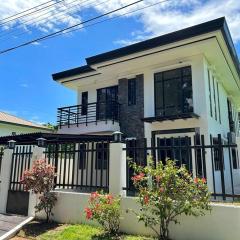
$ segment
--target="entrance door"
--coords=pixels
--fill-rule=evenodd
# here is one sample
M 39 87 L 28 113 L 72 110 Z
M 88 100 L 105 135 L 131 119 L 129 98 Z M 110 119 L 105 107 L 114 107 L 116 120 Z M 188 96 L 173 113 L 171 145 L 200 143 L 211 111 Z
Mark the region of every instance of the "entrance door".
M 100 89 L 97 90 L 97 120 L 101 120 L 114 119 L 112 118 L 116 119 L 115 116 L 117 116 L 117 110 L 116 106 L 118 98 L 118 86 L 111 86 L 113 87 L 109 87 Z
M 192 167 L 192 157 L 191 150 L 189 147 L 191 144 L 191 138 L 187 136 L 185 137 L 181 137 L 161 138 L 157 138 L 157 147 L 158 149 L 157 158 L 159 162 L 160 160 L 164 163 L 166 163 L 166 159 L 168 159 L 175 160 L 177 166 L 185 165 L 189 171 Z

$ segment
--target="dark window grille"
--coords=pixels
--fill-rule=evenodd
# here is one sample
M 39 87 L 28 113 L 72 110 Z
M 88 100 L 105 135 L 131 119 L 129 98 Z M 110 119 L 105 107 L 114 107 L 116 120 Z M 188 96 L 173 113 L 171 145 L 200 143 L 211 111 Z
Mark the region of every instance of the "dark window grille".
M 134 79 L 128 79 L 128 104 L 129 106 L 134 105 L 136 105 L 136 78 L 132 78 Z
M 189 113 L 193 112 L 193 108 L 192 85 L 192 78 L 191 67 L 190 66 L 163 72 L 157 73 L 154 75 L 155 83 L 155 116 L 165 116 L 180 115 L 184 113 Z
M 87 115 L 88 107 L 88 92 L 82 92 L 82 103 L 81 114 L 83 115 Z

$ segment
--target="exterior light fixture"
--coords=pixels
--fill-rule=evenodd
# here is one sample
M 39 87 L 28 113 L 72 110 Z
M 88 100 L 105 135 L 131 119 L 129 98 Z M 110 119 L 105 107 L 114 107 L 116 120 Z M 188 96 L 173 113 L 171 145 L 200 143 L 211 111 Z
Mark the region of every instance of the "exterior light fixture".
M 46 139 L 44 138 L 40 138 L 36 139 L 37 141 L 37 146 L 40 147 L 45 147 L 46 145 Z
M 8 148 L 10 149 L 14 149 L 16 144 L 16 141 L 14 140 L 9 140 L 8 143 Z
M 118 131 L 116 131 L 112 134 L 113 136 L 113 141 L 117 143 L 123 142 L 122 141 L 122 135 L 124 134 Z

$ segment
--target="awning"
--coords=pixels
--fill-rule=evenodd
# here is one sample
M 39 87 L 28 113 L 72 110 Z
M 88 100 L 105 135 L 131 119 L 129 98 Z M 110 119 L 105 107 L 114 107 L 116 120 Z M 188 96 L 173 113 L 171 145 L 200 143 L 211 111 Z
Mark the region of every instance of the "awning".
M 193 113 L 182 113 L 182 114 L 167 116 L 159 116 L 143 118 L 142 121 L 150 123 L 157 122 L 170 121 L 168 120 L 172 121 L 182 119 L 187 120 L 185 119 L 195 118 L 199 118 L 199 116 L 197 114 Z

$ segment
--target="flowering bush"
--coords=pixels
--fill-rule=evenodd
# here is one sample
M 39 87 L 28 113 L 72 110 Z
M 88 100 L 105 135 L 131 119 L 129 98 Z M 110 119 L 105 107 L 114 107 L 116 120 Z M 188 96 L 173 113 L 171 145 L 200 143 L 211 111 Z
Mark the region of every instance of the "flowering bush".
M 143 221 L 147 227 L 149 227 L 157 234 L 158 239 L 165 240 L 169 239 L 169 225 L 171 222 L 178 223 L 178 216 L 182 214 L 196 216 L 205 215 L 206 211 L 211 209 L 209 205 L 210 197 L 206 183 L 206 179 L 202 178 L 197 178 L 193 179 L 184 166 L 178 168 L 173 161 L 167 160 L 166 166 L 160 161 L 155 168 L 150 160 L 149 167 L 140 167 L 135 164 L 132 164 L 136 174 L 132 179 L 134 185 L 139 191 L 138 201 L 141 206 L 141 211 L 136 213 L 138 217 L 139 221 Z
M 104 229 L 107 233 L 112 234 L 117 234 L 119 230 L 120 220 L 120 198 L 116 197 L 114 197 L 110 194 L 104 194 L 96 192 L 92 192 L 89 201 L 89 207 L 85 208 L 85 212 L 87 220 L 96 220 Z
M 55 172 L 54 167 L 49 164 L 48 165 L 44 159 L 40 159 L 33 162 L 32 170 L 28 170 L 24 171 L 21 181 L 21 183 L 25 185 L 24 186 L 25 190 L 31 190 L 35 193 L 42 193 L 47 191 L 48 192 L 53 189 L 54 180 L 55 176 Z
M 24 171 L 21 181 L 22 184 L 24 184 L 24 189 L 28 191 L 30 190 L 34 192 L 36 194 L 40 194 L 38 203 L 35 207 L 36 211 L 38 212 L 42 210 L 44 210 L 46 214 L 47 218 L 47 223 L 50 219 L 50 216 L 52 216 L 52 209 L 54 206 L 57 200 L 56 194 L 52 192 L 54 183 L 55 173 L 54 167 L 46 163 L 45 159 L 42 159 L 34 161 L 32 169 Z

